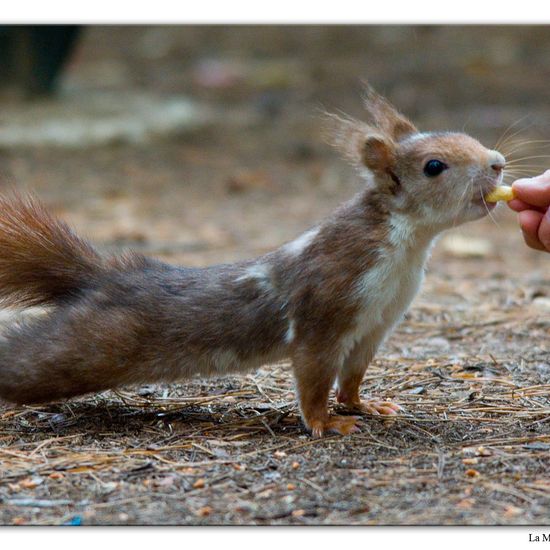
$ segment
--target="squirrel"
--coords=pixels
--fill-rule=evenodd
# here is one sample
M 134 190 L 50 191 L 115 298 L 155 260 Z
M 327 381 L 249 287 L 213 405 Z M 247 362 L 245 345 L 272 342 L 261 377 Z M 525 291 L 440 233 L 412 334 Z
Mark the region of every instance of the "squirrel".
M 422 283 L 427 260 L 436 235 L 453 226 L 481 218 L 495 206 L 483 200 L 502 180 L 505 158 L 464 133 L 438 132 L 424 133 L 369 86 L 364 97 L 368 123 L 343 116 L 329 115 L 336 130 L 333 143 L 359 170 L 365 182 L 358 194 L 313 228 L 275 250 L 255 259 L 201 268 L 178 267 L 135 253 L 114 257 L 103 256 L 48 211 L 33 196 L 9 195 L 0 196 L 0 300 L 7 306 L 48 306 L 48 313 L 11 326 L 0 336 L 0 399 L 17 404 L 48 402 L 133 384 L 177 381 L 194 376 L 212 376 L 243 372 L 290 357 L 304 426 L 318 437 L 330 431 L 345 435 L 358 430 L 358 416 L 329 414 L 328 401 L 334 384 L 338 403 L 356 413 L 395 415 L 401 408 L 392 402 L 361 400 L 359 390 L 365 371 L 384 339 L 404 315 Z

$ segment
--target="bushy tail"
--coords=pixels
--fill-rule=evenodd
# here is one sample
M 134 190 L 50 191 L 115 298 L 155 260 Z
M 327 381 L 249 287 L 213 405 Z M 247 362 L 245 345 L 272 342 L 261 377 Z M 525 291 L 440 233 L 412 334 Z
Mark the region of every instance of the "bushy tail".
M 0 197 L 0 304 L 29 306 L 36 305 L 56 306 L 44 314 L 21 320 L 3 329 L 0 335 L 0 400 L 18 403 L 33 403 L 51 401 L 147 380 L 163 379 L 163 368 L 155 370 L 159 358 L 164 359 L 166 354 L 162 339 L 165 332 L 166 319 L 158 310 L 158 298 L 143 272 L 154 270 L 162 274 L 167 267 L 136 254 L 112 258 L 102 258 L 90 244 L 80 238 L 64 223 L 49 214 L 35 198 L 12 195 Z
M 30 196 L 22 197 L 16 194 L 0 197 L 0 302 L 4 305 L 30 306 L 59 304 L 68 302 L 78 296 L 83 289 L 93 283 L 104 269 L 104 261 L 90 244 L 76 235 L 67 225 L 50 214 L 39 201 Z

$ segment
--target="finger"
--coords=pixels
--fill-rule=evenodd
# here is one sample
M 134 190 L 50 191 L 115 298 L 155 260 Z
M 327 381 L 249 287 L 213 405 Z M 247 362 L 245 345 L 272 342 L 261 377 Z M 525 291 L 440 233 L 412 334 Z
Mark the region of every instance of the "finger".
M 519 213 L 518 218 L 521 229 L 528 234 L 532 235 L 533 237 L 537 237 L 538 232 L 538 228 L 542 220 L 543 214 L 537 211 L 531 210 L 526 210 Z
M 546 250 L 538 237 L 538 230 L 543 217 L 543 215 L 539 212 L 531 210 L 527 210 L 520 213 L 518 217 L 520 226 L 522 231 L 525 242 L 530 247 L 537 250 Z
M 523 237 L 525 242 L 527 246 L 535 250 L 542 251 L 546 251 L 546 248 L 542 244 L 537 238 L 531 237 L 533 236 L 524 232 L 523 233 Z
M 513 191 L 518 199 L 526 203 L 540 207 L 547 207 L 550 203 L 550 169 L 541 175 L 533 178 L 525 178 L 517 180 L 512 184 Z
M 507 202 L 508 207 L 517 212 L 520 212 L 526 210 L 534 209 L 534 207 L 516 198 L 511 201 Z
M 537 232 L 538 239 L 542 244 L 544 246 L 545 250 L 550 251 L 550 212 L 547 212 L 543 217 L 538 228 L 538 234 Z

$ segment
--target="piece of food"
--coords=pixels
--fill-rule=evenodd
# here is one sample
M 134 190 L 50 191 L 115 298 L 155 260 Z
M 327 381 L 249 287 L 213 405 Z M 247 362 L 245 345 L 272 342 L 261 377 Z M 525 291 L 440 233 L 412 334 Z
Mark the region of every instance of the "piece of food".
M 491 192 L 485 196 L 485 200 L 492 203 L 500 201 L 504 201 L 508 202 L 515 198 L 515 194 L 511 186 L 498 186 Z

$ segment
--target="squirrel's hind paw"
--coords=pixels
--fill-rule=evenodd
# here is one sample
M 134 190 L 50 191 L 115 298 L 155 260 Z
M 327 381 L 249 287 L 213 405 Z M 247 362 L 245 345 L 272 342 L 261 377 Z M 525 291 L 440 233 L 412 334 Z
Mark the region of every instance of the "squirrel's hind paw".
M 352 433 L 360 431 L 358 424 L 357 425 L 359 418 L 351 416 L 331 416 L 324 420 L 315 420 L 310 423 L 310 428 L 313 436 L 317 438 L 321 437 L 328 432 L 334 432 L 343 435 L 348 435 Z

